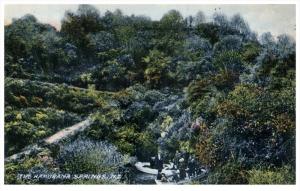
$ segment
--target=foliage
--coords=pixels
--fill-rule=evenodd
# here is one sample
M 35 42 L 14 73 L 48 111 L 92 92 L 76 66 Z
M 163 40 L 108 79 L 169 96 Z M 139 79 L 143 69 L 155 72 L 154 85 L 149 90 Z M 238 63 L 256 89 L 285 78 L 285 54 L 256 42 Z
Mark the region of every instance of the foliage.
M 291 167 L 289 166 L 284 166 L 282 167 L 274 170 L 272 169 L 255 169 L 248 171 L 248 175 L 249 174 L 247 178 L 249 182 L 249 184 L 294 184 L 295 182 L 295 175 Z
M 42 162 L 37 158 L 27 158 L 21 163 L 5 163 L 5 183 L 14 184 L 23 184 L 27 182 L 23 180 L 18 178 L 18 173 L 22 173 L 26 174 L 32 168 L 38 166 L 42 166 Z
M 88 34 L 91 33 L 91 34 L 99 32 L 102 28 L 102 25 L 100 19 L 100 15 L 98 10 L 92 6 L 88 5 L 80 5 L 76 13 L 70 12 L 66 12 L 64 17 L 62 21 L 61 29 L 61 33 L 65 35 L 66 36 L 68 40 L 72 41 L 75 45 L 76 46 L 80 47 L 80 50 L 81 54 L 85 54 L 89 51 L 92 50 L 88 47 L 89 41 Z
M 209 175 L 208 179 L 208 183 L 221 184 L 247 184 L 247 171 L 244 170 L 238 162 L 230 161 L 225 164 L 219 167 Z
M 172 159 L 176 150 L 180 150 L 196 156 L 199 163 L 210 171 L 206 181 L 211 184 L 290 184 L 295 182 L 295 102 L 296 52 L 294 39 L 286 35 L 280 35 L 275 39 L 271 33 L 262 34 L 259 38 L 250 28 L 247 22 L 238 13 L 230 18 L 220 12 L 215 12 L 211 22 L 207 21 L 204 14 L 200 11 L 195 15 L 183 17 L 179 11 L 170 10 L 159 20 L 152 20 L 145 16 L 125 15 L 121 10 L 109 11 L 102 14 L 92 5 L 80 5 L 76 11 L 67 11 L 64 16 L 60 30 L 40 22 L 32 15 L 25 15 L 5 27 L 5 156 L 11 155 L 34 143 L 38 143 L 46 137 L 89 116 L 93 119 L 93 124 L 79 135 L 80 139 L 61 144 L 61 150 L 52 148 L 53 153 L 57 150 L 59 159 L 54 156 L 59 165 L 58 170 L 83 173 L 93 172 L 98 173 L 115 171 L 118 166 L 124 165 L 125 155 L 135 156 L 142 161 L 147 161 L 160 150 L 166 159 Z M 18 170 L 39 170 L 40 161 L 32 157 L 17 164 L 6 163 L 6 183 L 20 183 L 14 177 Z M 112 183 L 110 182 L 94 182 L 89 183 Z M 42 166 L 40 170 L 48 170 Z M 75 181 L 78 185 L 83 182 Z
M 26 108 L 18 111 L 6 109 L 5 118 L 5 134 L 6 138 L 5 141 L 5 145 L 6 149 L 5 154 L 7 156 L 11 155 L 19 151 L 26 146 L 53 134 L 62 128 L 72 125 L 82 119 L 78 116 L 72 113 L 66 112 L 61 110 L 57 110 L 49 108 Z
M 165 55 L 157 50 L 151 50 L 148 57 L 144 57 L 144 61 L 147 65 L 147 69 L 145 70 L 144 74 L 146 81 L 146 83 L 150 85 L 150 87 L 158 87 L 167 82 L 168 82 L 169 79 L 170 81 L 171 75 L 168 71 L 170 62 L 170 58 L 165 56 Z
M 58 160 L 62 168 L 65 172 L 78 173 L 105 173 L 109 172 L 116 171 L 118 167 L 124 163 L 126 159 L 126 156 L 121 155 L 114 146 L 104 142 L 98 142 L 87 140 L 77 140 L 64 146 L 63 146 L 60 152 Z

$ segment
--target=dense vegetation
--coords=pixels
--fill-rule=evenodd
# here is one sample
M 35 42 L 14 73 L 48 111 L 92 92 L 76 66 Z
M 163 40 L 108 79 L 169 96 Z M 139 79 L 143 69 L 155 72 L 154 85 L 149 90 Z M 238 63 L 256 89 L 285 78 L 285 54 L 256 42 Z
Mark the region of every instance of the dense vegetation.
M 231 18 L 219 13 L 214 15 L 212 21 L 208 21 L 200 10 L 196 15 L 185 18 L 176 10 L 169 11 L 158 22 L 144 16 L 126 16 L 119 10 L 100 14 L 96 8 L 88 5 L 80 5 L 76 12 L 66 12 L 59 31 L 50 25 L 41 23 L 32 15 L 25 15 L 5 27 L 5 153 L 7 157 L 44 138 L 91 115 L 94 121 L 91 127 L 82 133 L 78 139 L 64 142 L 58 152 L 45 151 L 48 158 L 39 156 L 27 157 L 22 161 L 6 163 L 6 183 L 24 183 L 16 178 L 16 173 L 40 170 L 44 171 L 67 172 L 79 170 L 79 173 L 101 173 L 114 172 L 128 160 L 129 156 L 142 160 L 147 160 L 156 153 L 159 146 L 166 158 L 172 158 L 177 150 L 186 151 L 197 156 L 197 160 L 211 171 L 204 181 L 196 183 L 228 184 L 295 184 L 295 41 L 287 35 L 279 35 L 276 40 L 269 32 L 258 37 L 238 13 Z M 41 180 L 36 182 L 25 181 L 25 183 L 59 183 Z M 116 183 L 98 181 L 85 183 Z M 79 181 L 70 182 L 63 183 L 83 183 Z

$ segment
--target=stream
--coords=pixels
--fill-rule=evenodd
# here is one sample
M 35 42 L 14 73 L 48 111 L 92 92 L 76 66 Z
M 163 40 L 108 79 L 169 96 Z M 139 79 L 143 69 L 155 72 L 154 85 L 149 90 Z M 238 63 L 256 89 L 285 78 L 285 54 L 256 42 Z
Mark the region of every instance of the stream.
M 159 130 L 161 135 L 159 139 L 158 137 L 157 143 L 163 155 L 167 158 L 175 154 L 170 152 L 167 148 L 169 147 L 168 143 L 170 139 L 181 140 L 187 140 L 190 138 L 191 132 L 190 126 L 191 122 L 191 114 L 187 109 L 182 107 L 184 100 L 183 95 L 167 95 L 164 100 L 157 102 L 152 105 L 152 110 L 158 112 L 159 114 L 156 120 L 149 124 L 148 128 L 154 130 L 152 131 Z M 133 181 L 137 184 L 155 184 L 156 175 L 144 173 L 139 171 L 134 167 L 134 171 L 133 169 L 134 174 Z

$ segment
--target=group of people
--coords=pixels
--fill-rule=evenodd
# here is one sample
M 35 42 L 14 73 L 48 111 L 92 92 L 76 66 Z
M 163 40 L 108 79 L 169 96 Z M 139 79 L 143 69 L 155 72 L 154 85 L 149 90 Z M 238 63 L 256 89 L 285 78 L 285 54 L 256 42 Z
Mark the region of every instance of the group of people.
M 169 166 L 165 169 L 170 170 L 174 170 L 174 173 L 175 172 L 171 178 L 176 182 L 187 178 L 191 178 L 196 176 L 197 174 L 201 173 L 200 165 L 197 160 L 196 160 L 194 155 L 190 155 L 189 153 L 176 151 L 175 155 L 173 159 L 169 161 Z M 151 157 L 150 164 L 150 168 L 153 168 L 158 169 L 157 180 L 161 180 L 163 182 L 167 182 L 168 180 L 166 174 L 162 173 L 162 171 L 164 167 L 163 162 L 164 164 L 163 158 L 162 158 L 160 153 L 158 153 L 156 157 Z M 179 170 L 179 174 L 177 173 Z

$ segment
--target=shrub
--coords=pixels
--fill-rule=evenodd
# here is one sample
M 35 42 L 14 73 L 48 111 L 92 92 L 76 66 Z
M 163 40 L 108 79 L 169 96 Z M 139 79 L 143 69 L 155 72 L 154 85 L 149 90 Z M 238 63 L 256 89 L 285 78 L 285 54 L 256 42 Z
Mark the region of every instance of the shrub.
M 82 119 L 78 115 L 60 110 L 58 110 L 51 108 L 25 108 L 18 111 L 12 110 L 6 110 L 5 117 L 5 137 L 6 135 L 5 144 L 5 155 L 11 155 L 19 151 L 23 148 L 28 145 L 36 142 L 54 133 L 63 128 L 67 127 L 76 123 Z
M 68 172 L 77 173 L 106 173 L 115 171 L 120 166 L 126 161 L 126 157 L 122 155 L 118 152 L 116 147 L 106 142 L 97 142 L 89 140 L 76 140 L 62 147 L 59 155 L 58 160 L 63 170 Z
M 245 170 L 242 168 L 240 163 L 236 161 L 229 161 L 224 165 L 216 167 L 214 171 L 212 171 L 210 175 L 208 177 L 208 183 L 213 184 L 245 184 L 247 183 L 246 170 Z
M 18 179 L 18 173 L 28 173 L 28 172 L 31 168 L 39 166 L 39 167 L 43 165 L 42 164 L 41 161 L 37 158 L 25 158 L 25 160 L 21 162 L 10 162 L 5 163 L 5 184 L 23 184 L 25 183 L 24 180 L 20 179 Z
M 253 169 L 248 171 L 248 175 L 247 178 L 249 182 L 249 184 L 295 184 L 295 171 L 290 167 L 292 166 L 283 166 L 283 167 L 275 169 Z

